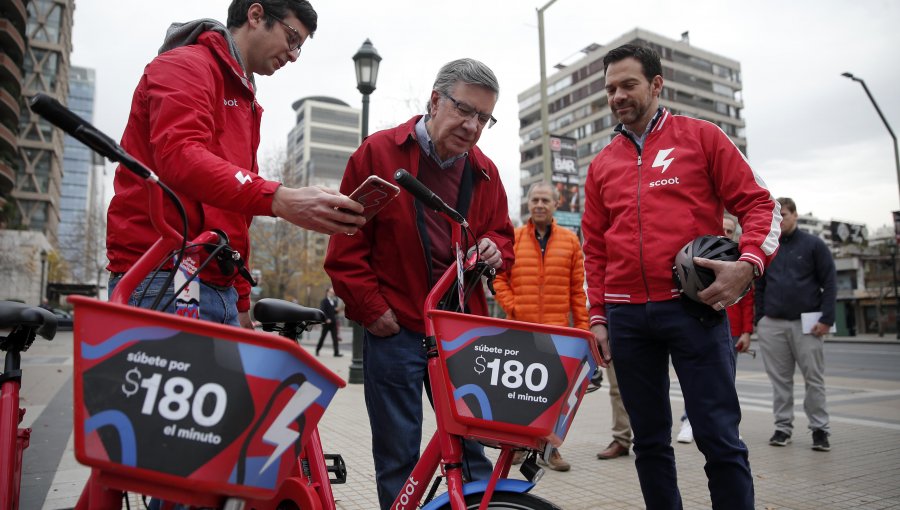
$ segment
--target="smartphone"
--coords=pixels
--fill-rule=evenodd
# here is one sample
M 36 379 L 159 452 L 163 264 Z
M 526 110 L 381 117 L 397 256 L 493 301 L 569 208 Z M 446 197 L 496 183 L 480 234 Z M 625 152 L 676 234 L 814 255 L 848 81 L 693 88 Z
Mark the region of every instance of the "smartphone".
M 399 194 L 400 188 L 375 175 L 370 175 L 349 197 L 363 205 L 365 207 L 363 214 L 367 221 L 369 220 L 386 205 Z

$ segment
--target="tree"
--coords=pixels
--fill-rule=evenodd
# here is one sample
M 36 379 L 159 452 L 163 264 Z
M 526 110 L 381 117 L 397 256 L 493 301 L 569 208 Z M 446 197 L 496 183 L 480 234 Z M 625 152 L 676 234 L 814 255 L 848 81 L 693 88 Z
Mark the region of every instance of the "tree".
M 307 231 L 279 218 L 257 217 L 251 229 L 252 257 L 250 261 L 251 267 L 261 271 L 262 297 L 270 297 L 289 300 L 309 305 L 314 296 L 316 304 L 328 283 L 328 279 L 322 268 L 324 257 L 324 250 L 315 248 L 322 245 L 322 237 L 327 243 L 327 237 Z M 285 153 L 280 153 L 267 160 L 261 169 L 261 173 L 268 178 L 281 181 L 286 186 L 297 187 L 299 179 L 287 163 Z

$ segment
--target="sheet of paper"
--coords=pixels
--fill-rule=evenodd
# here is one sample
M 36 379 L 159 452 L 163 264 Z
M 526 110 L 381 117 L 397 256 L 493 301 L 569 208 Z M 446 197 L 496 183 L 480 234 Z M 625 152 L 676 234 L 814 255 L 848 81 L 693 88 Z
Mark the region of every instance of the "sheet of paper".
M 818 322 L 822 315 L 822 312 L 808 312 L 801 314 L 801 322 L 802 332 L 805 334 L 810 334 L 813 326 Z M 828 333 L 836 333 L 836 326 L 832 325 Z

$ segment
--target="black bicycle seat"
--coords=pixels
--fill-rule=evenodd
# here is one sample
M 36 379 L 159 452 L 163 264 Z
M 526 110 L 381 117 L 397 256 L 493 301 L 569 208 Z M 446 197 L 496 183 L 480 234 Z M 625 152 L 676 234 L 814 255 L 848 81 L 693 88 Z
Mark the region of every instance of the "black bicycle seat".
M 10 301 L 0 301 L 0 329 L 22 327 L 32 329 L 36 329 L 36 333 L 42 337 L 48 340 L 52 339 L 55 335 L 57 327 L 57 320 L 55 315 L 50 311 L 40 307 L 32 306 L 22 303 Z
M 318 309 L 306 307 L 283 300 L 270 298 L 260 299 L 254 306 L 253 311 L 254 320 L 264 324 L 281 323 L 288 323 L 325 322 L 326 318 L 324 312 Z

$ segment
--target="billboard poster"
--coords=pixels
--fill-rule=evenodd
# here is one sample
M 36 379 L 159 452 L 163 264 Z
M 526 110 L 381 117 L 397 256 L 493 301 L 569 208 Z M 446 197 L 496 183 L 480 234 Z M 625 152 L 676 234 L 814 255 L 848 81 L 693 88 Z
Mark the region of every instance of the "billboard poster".
M 865 225 L 836 221 L 832 221 L 830 226 L 832 241 L 836 244 L 858 244 L 862 245 L 866 242 L 868 235 Z
M 554 216 L 558 223 L 579 233 L 582 209 L 580 197 L 580 178 L 577 163 L 577 142 L 576 138 L 552 135 L 550 139 L 550 143 L 552 167 L 552 184 L 556 188 L 559 198 L 557 205 L 557 210 Z

